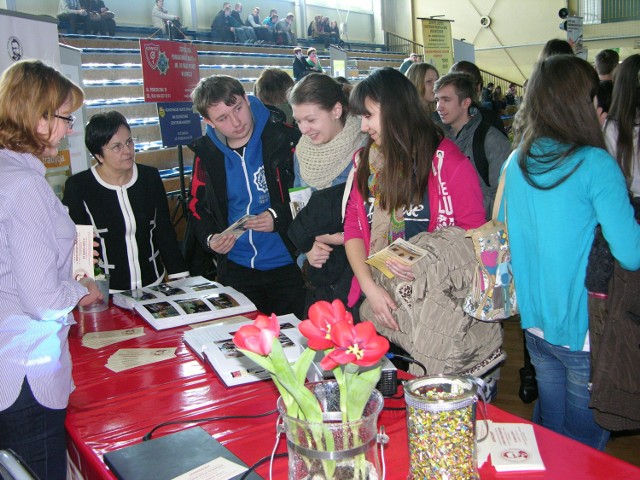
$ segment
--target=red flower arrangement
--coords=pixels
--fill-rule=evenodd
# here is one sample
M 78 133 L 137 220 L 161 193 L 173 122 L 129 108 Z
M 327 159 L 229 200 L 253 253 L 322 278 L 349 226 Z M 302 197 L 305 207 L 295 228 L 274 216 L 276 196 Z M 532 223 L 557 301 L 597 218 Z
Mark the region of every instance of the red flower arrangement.
M 340 403 L 343 421 L 351 421 L 359 419 L 372 392 L 380 378 L 381 366 L 359 372 L 360 367 L 370 367 L 376 365 L 389 348 L 389 340 L 377 334 L 371 321 L 354 325 L 351 313 L 347 312 L 341 301 L 336 300 L 331 303 L 324 301 L 317 302 L 310 307 L 308 319 L 301 322 L 299 330 L 308 340 L 308 347 L 293 365 L 289 363 L 278 339 L 280 328 L 276 316 L 258 316 L 252 325 L 243 326 L 236 333 L 233 340 L 240 351 L 270 373 L 287 407 L 287 414 L 293 417 L 302 418 L 312 422 L 321 422 L 322 414 L 318 401 L 304 385 L 308 369 L 317 351 L 324 351 L 325 355 L 321 362 L 322 369 L 333 372 L 340 389 Z

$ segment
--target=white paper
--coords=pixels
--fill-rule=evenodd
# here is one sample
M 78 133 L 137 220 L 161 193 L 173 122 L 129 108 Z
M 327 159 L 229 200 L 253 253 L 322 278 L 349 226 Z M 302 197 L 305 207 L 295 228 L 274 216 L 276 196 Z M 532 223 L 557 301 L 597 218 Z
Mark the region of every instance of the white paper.
M 300 211 L 305 207 L 309 200 L 312 194 L 312 189 L 309 187 L 301 187 L 297 188 L 289 189 L 290 201 L 290 207 L 292 215 L 292 218 L 295 218 Z
M 248 469 L 242 466 L 222 457 L 218 457 L 217 459 L 200 466 L 173 479 L 174 480 L 228 480 L 246 471 Z
M 505 423 L 489 422 L 489 435 L 485 441 L 478 443 L 478 458 L 480 464 L 480 457 L 488 452 L 491 456 L 491 462 L 497 472 L 526 471 L 537 471 L 545 469 L 538 447 L 533 426 L 529 424 L 519 423 Z M 477 429 L 481 428 L 481 422 L 477 422 Z
M 73 251 L 73 278 L 78 281 L 85 277 L 94 278 L 93 249 L 93 227 L 90 225 L 76 225 L 76 238 Z

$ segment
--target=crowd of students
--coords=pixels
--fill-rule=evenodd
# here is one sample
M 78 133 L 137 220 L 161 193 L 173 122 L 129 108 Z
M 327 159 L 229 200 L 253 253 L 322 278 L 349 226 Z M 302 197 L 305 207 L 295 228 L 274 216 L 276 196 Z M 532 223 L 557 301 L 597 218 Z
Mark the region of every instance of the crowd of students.
M 507 222 L 521 321 L 537 380 L 538 397 L 534 421 L 601 450 L 609 437 L 590 407 L 591 343 L 595 303 L 609 294 L 587 290 L 587 271 L 598 224 L 619 269 L 632 271 L 640 269 L 640 226 L 636 218 L 640 186 L 638 135 L 640 55 L 627 58 L 615 73 L 608 116 L 594 103 L 600 80 L 590 63 L 547 46 L 534 67 L 515 119 L 513 148 L 495 111 L 482 106 L 483 80 L 476 65 L 459 61 L 442 77 L 435 67 L 412 59 L 405 74 L 393 68 L 377 69 L 353 87 L 323 74 L 314 49 L 294 48 L 294 82 L 283 70 L 266 69 L 256 83 L 256 96 L 248 96 L 239 80 L 222 74 L 201 79 L 190 96 L 206 125 L 206 133 L 189 146 L 195 156 L 189 202 L 189 229 L 207 262 L 214 262 L 216 279 L 246 294 L 262 312 L 305 317 L 310 304 L 319 300 L 343 300 L 358 322 L 363 311 L 381 332 L 396 333 L 407 308 L 365 261 L 398 238 L 429 245 L 436 234 L 479 228 L 490 216 L 500 174 L 505 176 L 505 188 L 499 216 Z M 98 164 L 68 180 L 64 201 L 69 213 L 48 189 L 39 157 L 56 155 L 59 140 L 73 128 L 73 111 L 82 103 L 83 91 L 58 72 L 36 60 L 18 61 L 4 72 L 0 81 L 0 184 L 7 195 L 1 196 L 0 289 L 0 341 L 0 448 L 14 448 L 42 478 L 64 478 L 64 417 L 72 382 L 67 337 L 75 304 L 90 304 L 100 295 L 92 281 L 72 279 L 70 265 L 74 222 L 92 224 L 98 232 L 99 265 L 111 271 L 115 289 L 137 288 L 189 273 L 171 228 L 156 169 L 136 165 L 130 126 L 119 112 L 97 114 L 88 123 L 84 141 Z M 274 10 L 261 21 L 258 7 L 241 23 L 242 4 L 225 3 L 211 25 L 224 41 L 237 41 L 239 32 L 253 32 L 256 42 L 278 34 L 295 45 L 295 36 L 287 37 L 293 17 L 280 20 Z M 404 293 L 418 287 L 418 275 L 428 275 L 437 265 L 414 267 L 389 259 L 386 264 Z M 295 217 L 290 206 L 289 188 L 309 187 L 311 195 L 307 204 Z M 180 19 L 163 10 L 163 0 L 155 0 L 153 19 L 162 27 Z M 228 226 L 246 214 L 252 215 L 242 236 L 221 234 Z M 490 325 L 485 337 L 501 346 L 500 326 Z M 24 414 L 47 419 L 46 436 L 38 424 L 24 421 Z M 466 364 L 487 362 L 467 352 Z M 488 380 L 500 376 L 496 368 L 482 373 Z M 449 247 L 462 255 L 464 238 Z M 614 309 L 607 305 L 597 311 L 606 318 Z M 637 316 L 637 299 L 632 299 L 628 310 Z M 45 342 L 56 347 L 45 353 L 38 349 Z M 470 318 L 468 329 L 485 326 Z M 40 274 L 29 273 L 35 259 Z

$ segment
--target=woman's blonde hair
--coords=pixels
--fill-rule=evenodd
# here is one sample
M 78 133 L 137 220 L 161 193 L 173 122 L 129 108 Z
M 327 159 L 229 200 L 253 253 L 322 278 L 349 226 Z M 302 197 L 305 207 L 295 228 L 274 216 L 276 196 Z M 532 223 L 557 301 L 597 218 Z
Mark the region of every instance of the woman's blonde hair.
M 431 70 L 435 72 L 437 77 L 439 77 L 439 73 L 436 67 L 427 63 L 413 63 L 405 73 L 405 76 L 413 83 L 417 90 L 420 98 L 423 101 L 430 113 L 435 111 L 436 102 L 427 102 L 425 99 L 425 79 L 427 72 Z
M 84 98 L 83 90 L 54 68 L 49 66 L 38 60 L 24 60 L 15 63 L 5 70 L 0 79 L 0 147 L 21 153 L 41 154 L 47 145 L 52 131 L 56 113 L 65 102 L 69 101 L 72 111 L 77 109 L 82 105 Z M 38 133 L 38 124 L 43 117 L 49 121 L 49 133 L 45 138 Z

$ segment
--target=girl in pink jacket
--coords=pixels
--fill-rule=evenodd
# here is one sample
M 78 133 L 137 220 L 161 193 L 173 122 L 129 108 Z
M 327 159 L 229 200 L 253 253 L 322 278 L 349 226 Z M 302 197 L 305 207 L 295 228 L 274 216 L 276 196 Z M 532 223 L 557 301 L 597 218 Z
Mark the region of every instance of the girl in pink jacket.
M 355 114 L 361 115 L 361 129 L 370 136 L 360 154 L 353 184 L 346 208 L 344 231 L 346 252 L 355 276 L 349 296 L 349 306 L 354 307 L 363 292 L 372 306 L 377 321 L 393 330 L 399 328 L 391 312 L 398 307 L 385 289 L 376 284 L 365 261 L 368 255 L 384 248 L 397 238 L 409 239 L 422 231 L 432 231 L 445 226 L 457 226 L 464 229 L 477 228 L 485 222 L 482 192 L 477 174 L 472 164 L 429 118 L 412 83 L 396 69 L 384 68 L 376 71 L 356 86 L 350 97 L 350 109 Z M 387 267 L 399 278 L 409 281 L 414 279 L 410 266 L 389 260 Z

